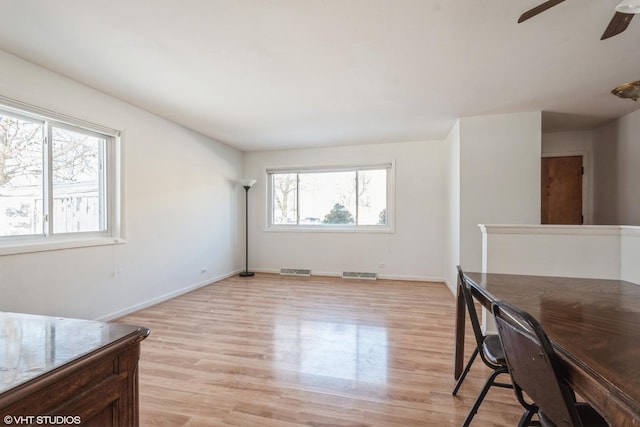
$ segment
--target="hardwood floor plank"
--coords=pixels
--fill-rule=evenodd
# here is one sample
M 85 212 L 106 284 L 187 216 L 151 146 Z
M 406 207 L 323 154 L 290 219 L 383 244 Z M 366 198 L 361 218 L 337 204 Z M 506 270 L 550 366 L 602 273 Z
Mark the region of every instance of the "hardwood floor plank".
M 257 273 L 253 278 L 232 277 L 122 318 L 120 322 L 145 326 L 151 330 L 151 336 L 143 343 L 140 365 L 140 420 L 142 426 L 432 426 L 456 426 L 461 424 L 490 372 L 480 362 L 474 365 L 457 396 L 453 396 L 454 297 L 442 283 L 395 281 L 358 281 L 316 276 L 304 278 Z M 522 412 L 511 391 L 494 388 L 489 392 L 472 425 L 501 427 L 516 425 Z M 467 352 L 473 347 L 472 334 L 469 330 Z

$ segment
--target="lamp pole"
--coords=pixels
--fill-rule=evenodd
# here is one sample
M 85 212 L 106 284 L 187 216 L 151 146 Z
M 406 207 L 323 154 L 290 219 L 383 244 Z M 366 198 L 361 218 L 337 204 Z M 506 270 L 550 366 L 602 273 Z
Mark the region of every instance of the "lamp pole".
M 248 247 L 249 243 L 248 234 L 248 192 L 251 187 L 256 181 L 252 179 L 245 179 L 240 181 L 245 191 L 245 270 L 238 274 L 242 277 L 249 277 L 254 276 L 254 272 L 250 272 L 248 269 Z

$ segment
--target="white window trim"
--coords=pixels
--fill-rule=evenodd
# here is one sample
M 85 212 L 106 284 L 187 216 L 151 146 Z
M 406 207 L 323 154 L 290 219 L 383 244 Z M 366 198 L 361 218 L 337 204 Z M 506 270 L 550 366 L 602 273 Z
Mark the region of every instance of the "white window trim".
M 124 185 L 122 162 L 122 135 L 120 131 L 31 105 L 9 98 L 0 96 L 0 107 L 16 115 L 38 120 L 55 122 L 100 134 L 109 137 L 111 147 L 107 150 L 106 161 L 107 166 L 106 177 L 106 188 L 107 218 L 106 231 L 100 232 L 59 233 L 47 236 L 4 236 L 0 238 L 0 256 L 76 248 L 120 244 L 125 243 L 123 219 L 123 195 L 122 190 Z
M 26 237 L 18 241 L 11 239 L 7 242 L 3 242 L 0 246 L 0 256 L 58 250 L 120 244 L 127 242 L 123 238 L 103 237 L 77 236 L 70 237 L 69 235 L 62 236 L 57 235 L 50 237 Z
M 388 234 L 395 233 L 395 160 L 386 162 L 378 162 L 355 164 L 324 166 L 271 167 L 267 167 L 264 171 L 265 193 L 265 206 L 266 206 L 264 231 L 269 232 L 337 233 L 355 233 Z M 373 169 L 380 169 L 387 168 L 387 224 L 383 226 L 379 225 L 346 225 L 332 224 L 302 225 L 296 224 L 292 225 L 272 224 L 271 220 L 273 196 L 270 175 L 274 173 L 295 173 L 334 172 Z

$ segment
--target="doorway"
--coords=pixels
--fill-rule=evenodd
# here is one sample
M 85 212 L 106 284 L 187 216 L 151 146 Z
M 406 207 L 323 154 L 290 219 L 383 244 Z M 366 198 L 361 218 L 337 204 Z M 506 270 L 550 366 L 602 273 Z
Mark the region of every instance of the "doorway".
M 583 156 L 566 156 L 562 157 L 550 157 L 542 158 L 541 183 L 541 224 L 583 224 L 584 220 L 582 209 L 583 179 L 584 170 L 583 165 Z

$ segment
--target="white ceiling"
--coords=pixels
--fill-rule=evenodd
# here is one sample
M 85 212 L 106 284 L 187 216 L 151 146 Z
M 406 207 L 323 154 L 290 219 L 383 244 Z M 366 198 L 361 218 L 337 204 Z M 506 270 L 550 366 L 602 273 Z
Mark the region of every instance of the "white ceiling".
M 600 37 L 611 18 L 618 0 L 569 0 L 519 25 L 517 16 L 544 0 L 5 0 L 1 2 L 0 48 L 16 55 L 240 149 L 250 150 L 439 139 L 444 139 L 457 117 L 542 110 L 546 131 L 587 129 L 640 108 L 640 104 L 614 97 L 608 92 L 618 84 L 640 79 L 640 15 L 623 34 L 601 42 Z

